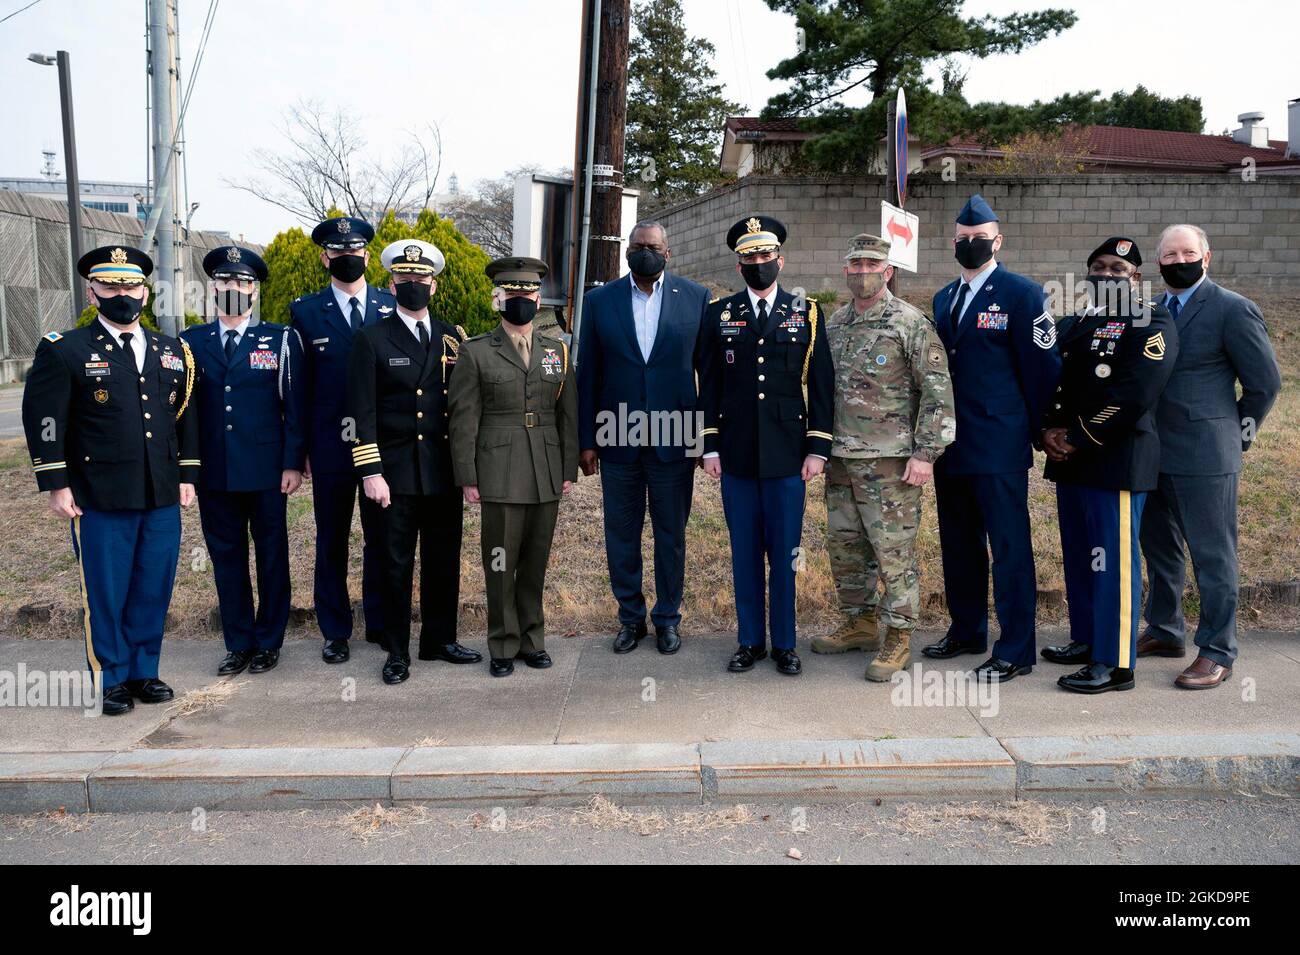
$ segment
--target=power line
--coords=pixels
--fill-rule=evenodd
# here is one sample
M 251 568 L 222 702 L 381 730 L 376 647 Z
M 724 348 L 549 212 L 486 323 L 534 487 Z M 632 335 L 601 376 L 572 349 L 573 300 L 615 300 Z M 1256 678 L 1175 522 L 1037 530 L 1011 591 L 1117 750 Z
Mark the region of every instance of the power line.
M 31 0 L 33 1 L 19 9 L 14 11 L 0 19 L 0 24 L 5 22 L 23 12 L 38 4 L 42 0 Z

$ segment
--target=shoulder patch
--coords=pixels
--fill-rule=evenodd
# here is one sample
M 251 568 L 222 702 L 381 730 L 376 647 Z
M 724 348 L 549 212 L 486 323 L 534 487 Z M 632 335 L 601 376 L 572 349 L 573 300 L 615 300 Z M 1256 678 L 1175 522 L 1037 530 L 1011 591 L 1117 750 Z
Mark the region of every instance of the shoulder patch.
M 46 340 L 53 343 L 61 340 L 63 336 L 61 333 L 51 331 L 42 337 Z

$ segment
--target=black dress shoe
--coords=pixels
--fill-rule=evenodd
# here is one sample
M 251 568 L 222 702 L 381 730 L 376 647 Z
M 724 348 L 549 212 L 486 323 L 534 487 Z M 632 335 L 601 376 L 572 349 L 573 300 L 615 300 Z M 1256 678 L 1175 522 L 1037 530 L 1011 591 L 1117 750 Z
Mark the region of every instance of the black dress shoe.
M 1102 663 L 1091 662 L 1077 672 L 1058 678 L 1058 685 L 1064 689 L 1079 693 L 1094 694 L 1117 690 L 1127 690 L 1135 687 L 1134 672 L 1131 668 L 1114 668 Z
M 757 661 L 767 657 L 767 649 L 763 647 L 740 645 L 728 663 L 727 668 L 729 672 L 746 672 L 752 669 Z
M 382 671 L 383 682 L 391 685 L 403 682 L 409 678 L 409 658 L 390 652 Z
M 348 640 L 333 640 L 326 642 L 322 651 L 322 659 L 328 664 L 339 664 L 349 661 L 350 655 Z
M 635 649 L 639 641 L 647 635 L 647 625 L 643 620 L 635 624 L 623 624 L 615 638 L 612 649 L 617 654 L 624 654 Z
M 527 667 L 537 669 L 544 669 L 549 668 L 553 665 L 553 661 L 545 650 L 540 650 L 528 653 L 521 652 L 517 654 L 517 658 L 523 661 Z
M 277 666 L 280 656 L 280 649 L 268 649 L 266 650 L 259 650 L 254 656 L 249 667 L 249 673 L 263 673 L 275 668 Z
M 234 675 L 243 672 L 248 666 L 254 655 L 254 651 L 230 651 L 223 659 L 219 665 L 217 671 L 218 676 Z
M 669 655 L 676 653 L 681 648 L 681 641 L 677 626 L 656 627 L 656 642 L 658 653 Z
M 776 666 L 777 671 L 785 675 L 799 675 L 801 671 L 801 661 L 794 649 L 772 649 L 772 658 Z
M 1040 655 L 1046 660 L 1053 663 L 1072 665 L 1078 665 L 1087 664 L 1091 658 L 1091 645 L 1072 641 L 1067 644 L 1043 647 Z
M 174 698 L 174 692 L 166 683 L 156 678 L 129 680 L 123 684 L 128 690 L 131 696 L 143 703 L 154 704 L 170 701 Z
M 1006 682 L 1019 675 L 1025 675 L 1032 672 L 1032 665 L 1023 666 L 1010 663 L 995 657 L 991 657 L 976 668 L 974 674 L 977 680 L 984 680 L 1001 683 Z
M 505 677 L 514 673 L 514 660 L 507 658 L 491 658 L 489 670 L 492 677 Z
M 420 650 L 419 659 L 427 661 L 440 660 L 455 664 L 472 664 L 481 662 L 483 656 L 478 652 L 465 647 L 456 642 L 436 645 L 432 650 Z
M 939 641 L 923 648 L 921 652 L 924 656 L 934 659 L 947 659 L 964 653 L 983 654 L 987 648 L 986 644 L 963 643 L 950 635 L 947 635 Z
M 131 693 L 125 685 L 120 684 L 104 691 L 102 702 L 102 714 L 108 716 L 122 715 L 133 710 L 134 704 Z

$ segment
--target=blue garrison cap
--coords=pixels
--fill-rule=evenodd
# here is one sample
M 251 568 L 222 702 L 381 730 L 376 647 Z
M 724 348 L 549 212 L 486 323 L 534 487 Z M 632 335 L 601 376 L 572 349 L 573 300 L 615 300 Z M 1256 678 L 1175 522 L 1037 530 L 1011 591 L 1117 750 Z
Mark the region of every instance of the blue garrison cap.
M 977 193 L 972 195 L 957 216 L 956 223 L 967 226 L 975 226 L 990 222 L 999 222 L 998 217 L 983 197 Z
M 370 224 L 359 218 L 346 216 L 326 219 L 314 228 L 311 238 L 314 243 L 328 249 L 356 249 L 363 248 L 374 238 L 374 229 Z

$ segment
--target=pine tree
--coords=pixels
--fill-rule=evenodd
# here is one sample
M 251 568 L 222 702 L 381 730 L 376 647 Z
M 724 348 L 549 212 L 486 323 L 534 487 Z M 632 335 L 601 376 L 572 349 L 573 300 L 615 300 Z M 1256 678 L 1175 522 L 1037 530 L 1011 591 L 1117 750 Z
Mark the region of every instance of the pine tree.
M 646 0 L 634 6 L 633 21 L 637 33 L 630 42 L 625 181 L 629 187 L 642 190 L 642 207 L 655 208 L 702 192 L 724 178 L 718 166 L 722 130 L 726 119 L 742 107 L 726 99 L 711 64 L 716 52 L 713 44 L 702 38 L 687 36 L 680 0 Z

